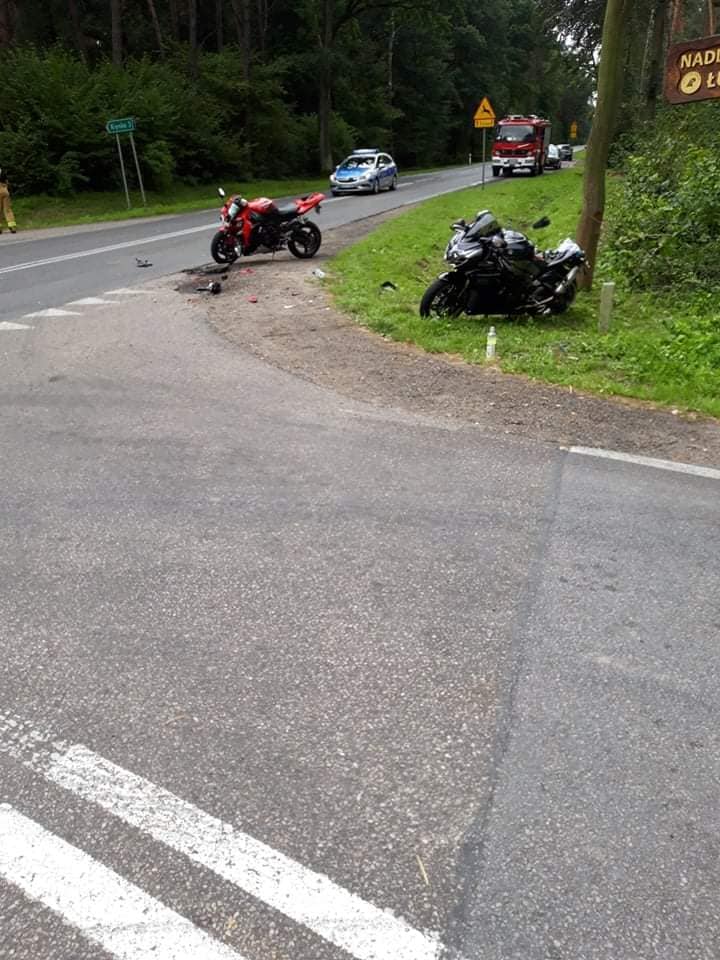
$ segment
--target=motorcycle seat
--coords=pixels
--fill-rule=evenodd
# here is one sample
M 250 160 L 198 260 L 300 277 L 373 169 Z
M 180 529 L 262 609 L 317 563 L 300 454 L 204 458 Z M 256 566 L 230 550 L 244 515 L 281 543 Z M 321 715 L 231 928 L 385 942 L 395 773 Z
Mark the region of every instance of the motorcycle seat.
M 296 201 L 288 203 L 276 205 L 277 211 L 276 215 L 280 217 L 283 220 L 290 220 L 297 216 L 298 213 Z

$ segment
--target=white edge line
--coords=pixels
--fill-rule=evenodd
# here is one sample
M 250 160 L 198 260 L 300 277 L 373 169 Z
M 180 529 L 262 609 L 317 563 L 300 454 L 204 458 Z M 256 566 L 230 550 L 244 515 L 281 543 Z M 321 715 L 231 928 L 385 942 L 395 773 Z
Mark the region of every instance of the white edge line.
M 115 957 L 130 960 L 243 960 L 237 952 L 200 930 L 192 923 L 94 859 L 86 853 L 46 830 L 8 805 L 0 806 L 0 874 L 34 900 L 43 904 Z
M 590 456 L 626 462 L 648 467 L 720 480 L 720 469 L 685 463 L 670 461 L 597 448 L 590 448 L 579 446 L 566 448 L 571 453 L 586 456 Z

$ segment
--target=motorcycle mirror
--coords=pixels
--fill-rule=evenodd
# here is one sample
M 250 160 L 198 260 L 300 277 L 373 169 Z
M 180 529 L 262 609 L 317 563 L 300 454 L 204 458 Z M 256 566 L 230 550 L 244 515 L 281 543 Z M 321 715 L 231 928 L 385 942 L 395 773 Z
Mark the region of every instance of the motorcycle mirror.
M 533 229 L 541 229 L 546 227 L 550 225 L 551 221 L 547 216 L 543 216 L 543 217 L 533 224 Z
M 460 219 L 452 224 L 452 229 L 458 230 L 459 229 L 465 229 L 467 225 L 465 219 Z
M 218 188 L 218 193 L 221 198 L 224 198 L 226 195 L 224 189 L 221 187 Z

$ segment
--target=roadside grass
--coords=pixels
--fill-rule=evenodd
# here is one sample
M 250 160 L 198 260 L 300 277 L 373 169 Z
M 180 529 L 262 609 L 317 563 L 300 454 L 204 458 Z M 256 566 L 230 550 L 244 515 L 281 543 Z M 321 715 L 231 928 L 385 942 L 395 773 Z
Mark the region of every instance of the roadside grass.
M 327 179 L 267 180 L 197 185 L 179 184 L 166 193 L 146 191 L 147 206 L 142 205 L 139 190 L 131 190 L 131 210 L 127 209 L 123 189 L 111 192 L 84 192 L 68 197 L 37 195 L 26 197 L 12 195 L 12 203 L 20 230 L 65 226 L 207 210 L 221 205 L 216 186 L 223 186 L 228 193 L 239 193 L 249 197 L 263 196 L 280 197 L 299 195 L 314 190 L 327 190 Z
M 330 284 L 337 304 L 359 322 L 392 340 L 417 344 L 428 352 L 457 354 L 470 363 L 485 364 L 486 333 L 492 323 L 497 331 L 497 363 L 504 371 L 589 392 L 635 398 L 720 417 L 720 317 L 718 291 L 660 297 L 628 290 L 621 277 L 612 277 L 600 259 L 593 292 L 580 295 L 566 315 L 537 318 L 462 317 L 448 321 L 421 319 L 417 309 L 426 286 L 444 269 L 443 254 L 453 220 L 472 217 L 478 209 L 489 207 L 503 224 L 529 233 L 540 249 L 557 245 L 564 237 L 573 235 L 581 207 L 582 163 L 561 172 L 533 179 L 516 177 L 484 191 L 473 188 L 432 199 L 382 226 L 333 260 Z M 610 333 L 602 336 L 597 329 L 600 284 L 605 278 L 618 280 Z M 544 214 L 552 220 L 551 227 L 533 232 L 531 224 Z M 396 284 L 397 290 L 381 288 L 385 280 Z

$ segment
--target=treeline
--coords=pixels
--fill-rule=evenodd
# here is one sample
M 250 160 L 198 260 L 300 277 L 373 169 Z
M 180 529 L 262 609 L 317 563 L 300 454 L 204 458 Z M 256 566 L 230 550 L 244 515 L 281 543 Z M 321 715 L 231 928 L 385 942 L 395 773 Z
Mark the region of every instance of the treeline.
M 0 162 L 12 170 L 16 191 L 63 193 L 118 185 L 114 141 L 103 131 L 107 119 L 132 115 L 137 121 L 137 139 L 150 185 L 163 190 L 175 179 L 199 182 L 223 175 L 240 178 L 292 176 L 326 171 L 354 146 L 375 145 L 392 151 L 404 167 L 464 160 L 470 152 L 478 156 L 480 139 L 472 127 L 472 113 L 481 96 L 489 96 L 498 112 L 533 112 L 553 119 L 555 140 L 567 140 L 572 120 L 587 132 L 593 85 L 592 57 L 562 41 L 540 0 L 454 0 L 443 6 L 424 0 L 23 0 L 0 0 Z

